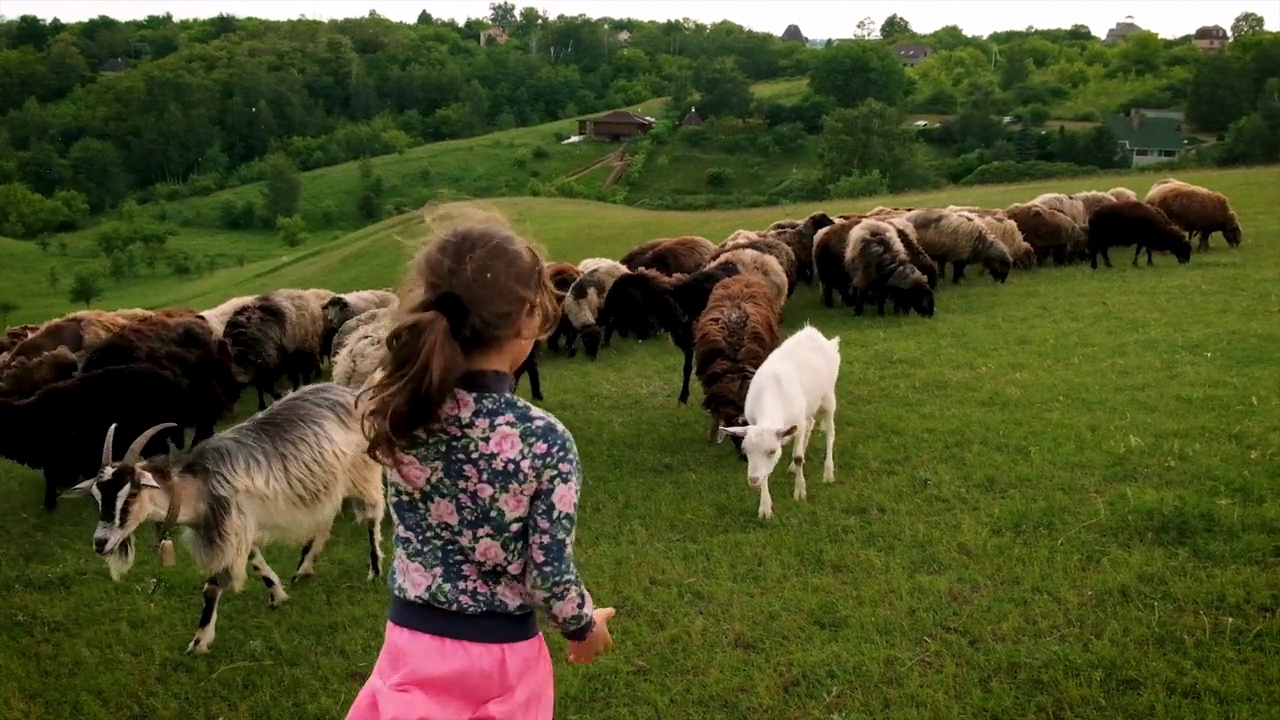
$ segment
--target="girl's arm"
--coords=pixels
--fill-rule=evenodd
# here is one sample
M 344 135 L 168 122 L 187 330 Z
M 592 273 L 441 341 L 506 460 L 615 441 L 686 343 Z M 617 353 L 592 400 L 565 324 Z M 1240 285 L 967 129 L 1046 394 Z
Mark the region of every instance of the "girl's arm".
M 593 626 L 593 601 L 578 575 L 573 559 L 573 546 L 581 473 L 578 455 L 572 436 L 559 423 L 549 423 L 542 428 L 547 451 L 538 455 L 532 469 L 538 482 L 531 498 L 527 529 L 529 536 L 529 559 L 528 586 L 532 599 L 543 608 L 547 617 L 568 640 L 581 641 L 589 635 Z

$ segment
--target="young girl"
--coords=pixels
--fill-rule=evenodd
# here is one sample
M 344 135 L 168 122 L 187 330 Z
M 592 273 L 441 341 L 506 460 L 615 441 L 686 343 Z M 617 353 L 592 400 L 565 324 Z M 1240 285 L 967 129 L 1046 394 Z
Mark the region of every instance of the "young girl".
M 580 478 L 579 461 L 573 437 L 555 417 L 512 394 L 513 374 L 536 340 L 559 321 L 555 298 L 538 253 L 521 238 L 499 227 L 469 226 L 435 236 L 416 255 L 402 300 L 400 321 L 389 334 L 381 378 L 370 387 L 365 427 L 371 454 L 388 468 L 388 501 L 394 526 L 394 550 L 390 576 L 393 598 L 381 654 L 347 716 L 348 720 L 462 720 L 468 718 L 550 720 L 553 710 L 552 662 L 532 608 L 539 607 L 568 641 L 570 662 L 589 662 L 612 645 L 606 622 L 613 608 L 596 609 L 574 566 L 572 552 Z

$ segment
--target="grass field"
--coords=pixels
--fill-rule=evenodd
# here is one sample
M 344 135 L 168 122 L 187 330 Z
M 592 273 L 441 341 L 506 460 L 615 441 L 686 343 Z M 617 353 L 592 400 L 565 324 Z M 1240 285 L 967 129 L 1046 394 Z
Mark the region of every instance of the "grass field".
M 680 358 L 667 341 L 618 341 L 597 360 L 552 358 L 543 364 L 544 404 L 575 433 L 586 475 L 575 556 L 596 601 L 616 607 L 615 650 L 594 666 L 569 666 L 562 639 L 548 635 L 557 671 L 557 717 L 583 720 L 705 718 L 1265 718 L 1279 707 L 1280 514 L 1275 483 L 1280 474 L 1280 295 L 1280 222 L 1274 212 L 1277 168 L 1179 173 L 1230 195 L 1246 231 L 1241 249 L 1215 248 L 1182 267 L 1167 255 L 1133 269 L 1121 251 L 1114 269 L 1050 268 L 1016 273 L 1002 286 L 980 276 L 940 290 L 935 319 L 861 317 L 820 306 L 814 289 L 800 287 L 784 312 L 790 330 L 807 321 L 843 339 L 834 485 L 811 480 L 808 501 L 791 501 L 789 475 L 774 471 L 774 520 L 756 520 L 756 498 L 729 446 L 706 446 L 697 389 L 689 407 L 677 406 Z M 66 500 L 51 517 L 41 511 L 39 474 L 0 461 L 7 498 L 0 506 L 0 613 L 0 717 L 340 718 L 377 657 L 389 594 L 385 585 L 364 582 L 365 549 L 358 526 L 344 518 L 309 584 L 287 587 L 292 600 L 273 612 L 256 582 L 223 599 L 211 655 L 182 654 L 199 617 L 201 576 L 181 549 L 177 568 L 161 568 L 148 547 L 124 581 L 114 585 L 89 546 L 96 516 L 92 500 Z M 108 296 L 103 306 L 211 305 L 225 297 L 283 286 L 370 287 L 395 283 L 424 226 L 413 214 L 284 257 L 258 259 L 191 282 L 164 278 Z M 578 201 L 514 197 L 489 202 L 555 257 L 619 256 L 638 241 L 679 233 L 712 237 L 810 211 L 813 206 L 663 214 Z M 1005 204 L 1047 191 L 1127 185 L 1142 193 L 1158 175 L 1130 175 L 828 203 L 831 212 L 879 204 Z M 295 549 L 268 545 L 265 555 L 278 570 L 296 561 Z M 31 306 L 59 313 L 53 293 Z

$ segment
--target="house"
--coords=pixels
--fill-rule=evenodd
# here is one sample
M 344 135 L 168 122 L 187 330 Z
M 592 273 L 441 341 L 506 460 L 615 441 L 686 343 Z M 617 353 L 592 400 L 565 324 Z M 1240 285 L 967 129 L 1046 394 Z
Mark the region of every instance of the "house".
M 495 26 L 481 31 L 479 35 L 479 43 L 482 47 L 488 44 L 485 38 L 492 38 L 493 44 L 504 44 L 510 39 L 503 27 Z
M 800 29 L 797 24 L 789 24 L 781 35 L 782 42 L 796 42 L 807 45 L 808 41 Z
M 578 121 L 578 134 L 591 139 L 606 140 L 616 142 L 626 138 L 647 134 L 654 127 L 654 121 L 648 118 L 641 117 L 625 110 L 617 110 L 595 118 L 583 119 Z
M 632 40 L 632 35 L 629 30 L 624 29 L 616 34 L 615 38 L 618 42 L 623 43 L 628 43 Z
M 682 127 L 693 127 L 703 125 L 703 118 L 697 113 L 695 108 L 691 107 L 689 112 L 685 115 L 680 124 Z
M 1199 27 L 1193 35 L 1193 42 L 1196 47 L 1205 52 L 1216 53 L 1224 49 L 1229 41 L 1229 34 L 1225 29 L 1217 25 Z
M 893 52 L 905 68 L 917 65 L 932 54 L 932 49 L 929 45 L 921 43 L 899 43 L 893 47 Z
M 99 73 L 103 75 L 110 75 L 122 72 L 128 68 L 128 63 L 123 58 L 118 57 L 109 59 L 102 64 L 99 69 Z
M 1107 33 L 1104 39 L 1105 43 L 1114 45 L 1122 43 L 1132 35 L 1139 32 L 1143 32 L 1144 29 L 1135 24 L 1133 16 L 1126 16 L 1123 21 L 1119 22 L 1111 29 Z
M 1104 124 L 1118 137 L 1120 150 L 1131 158 L 1131 166 L 1135 168 L 1175 160 L 1188 151 L 1187 141 L 1182 132 L 1182 123 L 1176 119 L 1165 117 L 1151 117 L 1139 111 L 1131 110 L 1123 114 L 1112 115 L 1104 118 Z

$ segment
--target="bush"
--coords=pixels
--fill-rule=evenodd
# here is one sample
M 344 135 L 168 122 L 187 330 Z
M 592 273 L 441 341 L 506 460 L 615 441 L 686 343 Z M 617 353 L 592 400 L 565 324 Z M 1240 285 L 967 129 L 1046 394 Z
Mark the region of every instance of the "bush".
M 714 167 L 707 170 L 705 174 L 706 185 L 711 188 L 720 189 L 727 187 L 733 181 L 733 173 L 729 168 L 723 167 Z
M 1082 166 L 1069 163 L 1061 163 L 1040 161 L 1022 162 L 996 161 L 988 163 L 979 167 L 970 174 L 959 181 L 959 185 L 997 184 L 1082 176 L 1099 172 L 1098 168 L 1091 166 Z
M 829 190 L 829 196 L 833 198 L 858 198 L 889 194 L 889 187 L 887 181 L 878 170 L 874 169 L 868 172 L 855 172 L 840 178 L 832 184 Z
M 299 215 L 295 214 L 287 217 L 276 217 L 276 227 L 278 235 L 285 246 L 291 248 L 301 245 L 309 237 L 305 223 Z
M 539 145 L 532 147 L 530 152 L 533 159 L 544 159 L 550 156 L 550 152 L 546 147 Z
M 219 204 L 219 220 L 223 228 L 234 230 L 246 230 L 252 228 L 257 220 L 259 214 L 258 207 L 254 200 L 248 199 L 238 202 L 230 198 L 226 198 Z

